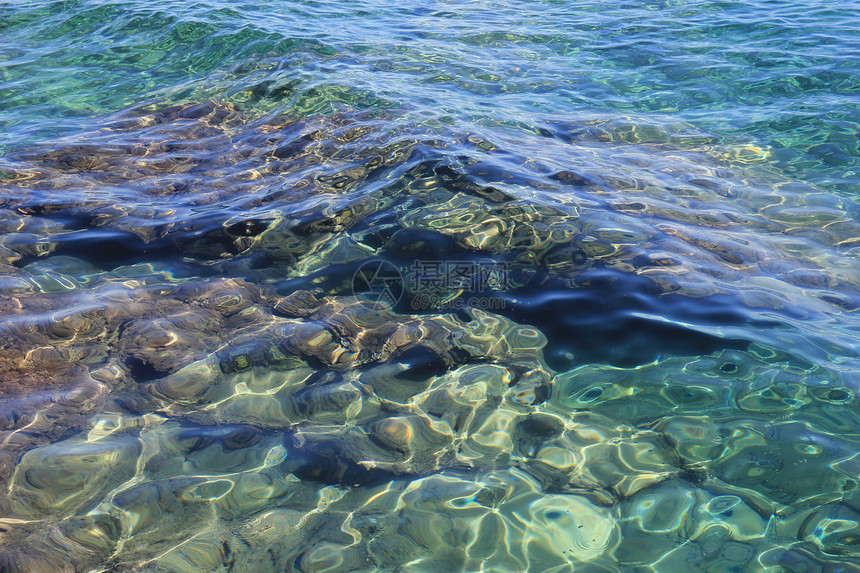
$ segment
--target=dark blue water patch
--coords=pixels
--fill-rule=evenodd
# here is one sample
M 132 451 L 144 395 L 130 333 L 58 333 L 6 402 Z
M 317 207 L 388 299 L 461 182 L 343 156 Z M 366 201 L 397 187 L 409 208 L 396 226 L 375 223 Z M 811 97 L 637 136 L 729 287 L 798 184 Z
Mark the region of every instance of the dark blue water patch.
M 336 440 L 315 442 L 313 447 L 303 447 L 294 441 L 290 443 L 289 456 L 283 466 L 300 480 L 322 483 L 327 485 L 370 486 L 385 483 L 395 478 L 397 474 L 377 468 L 366 467 L 342 456 L 343 445 Z
M 568 370 L 573 364 L 604 363 L 622 367 L 633 367 L 665 356 L 707 354 L 724 348 L 743 349 L 749 345 L 746 340 L 728 339 L 691 328 L 688 324 L 704 328 L 745 324 L 749 322 L 738 302 L 730 296 L 714 296 L 695 298 L 655 292 L 653 283 L 637 276 L 610 270 L 603 270 L 584 274 L 580 279 L 589 283 L 588 287 L 570 288 L 569 284 L 558 279 L 538 275 L 525 287 L 503 294 L 504 307 L 497 311 L 516 322 L 534 325 L 547 336 L 548 342 L 545 353 L 548 364 L 556 370 Z
M 120 267 L 150 263 L 168 271 L 176 279 L 198 277 L 217 276 L 217 272 L 212 270 L 205 260 L 197 260 L 187 257 L 184 250 L 178 247 L 173 239 L 164 238 L 153 241 L 145 241 L 134 233 L 106 228 L 102 229 L 96 228 L 60 234 L 51 237 L 51 246 L 50 257 L 46 259 L 44 254 L 38 247 L 36 238 L 18 237 L 23 241 L 31 241 L 33 249 L 20 249 L 32 253 L 23 256 L 13 263 L 18 267 L 26 267 L 35 263 L 44 263 L 45 269 L 53 269 L 57 261 L 64 257 L 69 257 L 85 265 L 89 265 L 101 272 L 111 272 Z M 8 240 L 6 244 L 13 244 L 13 240 Z
M 134 264 L 151 260 L 153 251 L 163 253 L 158 244 L 147 244 L 133 233 L 107 229 L 91 229 L 83 231 L 75 231 L 50 237 L 50 251 L 53 256 L 72 256 L 88 263 L 101 270 L 110 270 L 123 265 Z M 7 238 L 6 245 L 13 247 L 19 252 L 26 253 L 14 262 L 16 266 L 23 267 L 41 260 L 46 252 L 39 247 L 39 242 L 46 240 L 39 237 L 21 235 Z
M 407 381 L 421 381 L 436 376 L 440 376 L 447 371 L 447 366 L 444 360 L 435 352 L 425 346 L 414 346 L 403 352 L 397 356 L 397 363 L 403 365 L 404 368 L 398 373 L 398 377 Z
M 138 263 L 150 258 L 160 250 L 158 244 L 148 244 L 135 234 L 129 232 L 109 229 L 87 229 L 87 230 L 68 233 L 59 235 L 54 239 L 56 243 L 54 254 L 76 256 L 102 269 L 109 270 L 125 264 L 131 264 Z
M 410 265 L 416 261 L 443 261 L 468 257 L 472 254 L 459 246 L 453 238 L 436 232 L 412 228 L 403 228 L 394 233 L 386 243 L 381 251 L 388 260 L 399 266 Z

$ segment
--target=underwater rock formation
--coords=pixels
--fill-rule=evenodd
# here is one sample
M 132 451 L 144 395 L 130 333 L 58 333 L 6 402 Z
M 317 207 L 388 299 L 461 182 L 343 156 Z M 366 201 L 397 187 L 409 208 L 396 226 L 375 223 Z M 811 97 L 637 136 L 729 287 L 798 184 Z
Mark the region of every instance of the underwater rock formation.
M 856 370 L 858 282 L 859 225 L 835 198 L 756 167 L 756 149 L 723 149 L 704 137 L 659 125 L 593 118 L 503 129 L 494 140 L 380 112 L 345 112 L 323 117 L 252 117 L 233 105 L 206 102 L 162 108 L 145 105 L 100 118 L 94 130 L 0 159 L 0 569 L 12 571 L 322 571 L 535 572 L 712 569 L 739 570 L 781 566 L 812 570 L 825 559 L 844 559 L 847 570 L 858 555 Z M 590 336 L 593 348 L 622 343 L 587 321 L 621 317 L 669 337 L 693 339 L 684 350 L 631 365 L 588 361 L 571 341 Z M 403 298 L 381 300 L 354 288 L 358 268 L 380 259 L 397 271 Z M 417 263 L 460 263 L 459 281 L 427 283 Z M 492 309 L 455 305 L 472 294 L 505 303 Z M 649 312 L 655 299 L 667 303 L 666 316 Z M 721 311 L 726 297 L 738 304 L 733 314 Z

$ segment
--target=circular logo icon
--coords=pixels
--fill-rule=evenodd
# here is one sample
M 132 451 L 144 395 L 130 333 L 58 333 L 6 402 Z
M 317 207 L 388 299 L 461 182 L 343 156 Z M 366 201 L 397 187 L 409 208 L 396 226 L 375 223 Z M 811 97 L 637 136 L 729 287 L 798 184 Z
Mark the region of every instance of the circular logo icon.
M 396 266 L 384 260 L 371 260 L 361 264 L 354 274 L 352 281 L 352 290 L 353 294 L 365 300 L 364 305 L 375 310 L 385 307 L 389 308 L 394 306 L 401 298 L 404 290 L 402 274 Z

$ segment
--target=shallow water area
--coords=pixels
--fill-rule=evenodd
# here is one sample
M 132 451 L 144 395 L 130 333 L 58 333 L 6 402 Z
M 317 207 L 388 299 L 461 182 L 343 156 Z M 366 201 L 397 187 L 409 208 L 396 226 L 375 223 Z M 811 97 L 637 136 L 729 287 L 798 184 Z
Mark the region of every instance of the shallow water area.
M 860 228 L 856 174 L 856 32 L 847 23 L 854 6 L 714 2 L 600 5 L 436 3 L 418 8 L 395 3 L 145 3 L 94 1 L 34 2 L 3 7 L 0 65 L 0 572 L 492 572 L 860 571 L 860 410 Z

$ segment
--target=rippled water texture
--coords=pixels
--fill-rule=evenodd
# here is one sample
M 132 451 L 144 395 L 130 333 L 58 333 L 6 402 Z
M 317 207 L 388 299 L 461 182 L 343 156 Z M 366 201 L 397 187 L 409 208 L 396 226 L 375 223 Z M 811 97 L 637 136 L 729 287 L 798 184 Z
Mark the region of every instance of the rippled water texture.
M 5 4 L 0 13 L 0 572 L 529 572 L 783 572 L 860 571 L 860 225 L 858 221 L 857 8 L 846 3 L 434 3 L 417 7 L 369 2 L 215 3 L 69 1 Z

